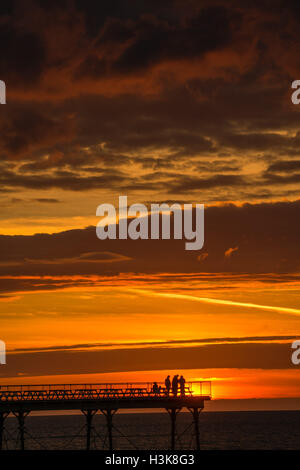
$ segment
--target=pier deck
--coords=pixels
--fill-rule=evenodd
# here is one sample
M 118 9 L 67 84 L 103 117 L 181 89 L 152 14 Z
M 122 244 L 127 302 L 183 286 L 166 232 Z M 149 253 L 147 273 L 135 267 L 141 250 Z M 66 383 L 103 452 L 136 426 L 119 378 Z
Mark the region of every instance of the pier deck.
M 112 420 L 115 413 L 121 409 L 166 409 L 171 419 L 171 449 L 175 449 L 175 437 L 176 417 L 182 408 L 186 408 L 192 413 L 196 439 L 196 448 L 200 450 L 199 427 L 199 415 L 204 406 L 205 401 L 211 399 L 211 382 L 207 381 L 186 383 L 184 392 L 179 388 L 177 394 L 166 390 L 164 384 L 158 382 L 155 392 L 152 383 L 76 384 L 52 385 L 0 385 L 0 450 L 2 446 L 2 440 L 5 420 L 11 412 L 18 420 L 18 430 L 21 450 L 25 448 L 25 438 L 24 434 L 25 418 L 30 412 L 51 410 L 79 410 L 85 415 L 87 432 L 86 449 L 90 449 L 90 440 L 93 416 L 98 412 L 102 413 L 106 418 L 108 434 L 109 449 L 113 450 L 112 433 L 113 425 Z

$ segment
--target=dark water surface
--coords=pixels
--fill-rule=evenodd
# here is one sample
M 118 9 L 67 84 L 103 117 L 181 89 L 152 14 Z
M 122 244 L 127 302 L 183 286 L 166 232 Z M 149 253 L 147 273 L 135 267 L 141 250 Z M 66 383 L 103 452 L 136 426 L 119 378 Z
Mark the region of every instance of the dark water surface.
M 200 418 L 201 449 L 300 449 L 300 411 L 253 411 L 251 412 L 203 412 Z M 116 414 L 113 419 L 114 426 L 113 433 L 113 441 L 114 449 L 170 449 L 170 417 L 165 413 Z M 66 416 L 27 416 L 26 421 L 26 434 L 25 448 L 30 449 L 84 449 L 86 441 L 85 432 L 85 418 L 80 415 L 68 415 Z M 176 449 L 193 449 L 195 444 L 193 423 L 191 413 L 182 413 L 178 415 L 177 424 Z M 107 449 L 108 443 L 106 424 L 104 416 L 96 415 L 93 421 L 94 426 L 91 441 L 91 449 Z M 18 434 L 16 418 L 7 418 L 6 423 L 6 430 L 2 447 L 12 449 L 20 445 L 16 440 Z

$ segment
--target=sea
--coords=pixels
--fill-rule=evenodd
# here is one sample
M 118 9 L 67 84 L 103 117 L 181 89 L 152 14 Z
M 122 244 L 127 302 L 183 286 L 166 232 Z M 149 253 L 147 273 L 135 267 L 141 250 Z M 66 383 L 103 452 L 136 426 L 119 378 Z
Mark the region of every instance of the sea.
M 200 426 L 200 444 L 202 450 L 233 450 L 238 449 L 249 450 L 253 449 L 266 450 L 300 450 L 300 411 L 237 411 L 235 412 L 202 412 L 199 422 Z M 170 450 L 170 435 L 171 431 L 170 418 L 167 412 L 159 413 L 147 413 L 116 414 L 113 418 L 113 450 Z M 40 450 L 72 450 L 85 449 L 86 443 L 86 428 L 84 415 L 63 415 L 41 416 L 28 415 L 25 421 L 25 448 Z M 192 415 L 187 412 L 182 412 L 177 415 L 176 436 L 176 450 L 190 450 L 195 449 L 195 436 Z M 105 417 L 97 414 L 93 419 L 90 447 L 97 450 L 108 449 L 108 438 Z M 16 418 L 7 418 L 5 422 L 5 431 L 3 437 L 3 449 L 17 449 L 20 445 L 17 422 Z

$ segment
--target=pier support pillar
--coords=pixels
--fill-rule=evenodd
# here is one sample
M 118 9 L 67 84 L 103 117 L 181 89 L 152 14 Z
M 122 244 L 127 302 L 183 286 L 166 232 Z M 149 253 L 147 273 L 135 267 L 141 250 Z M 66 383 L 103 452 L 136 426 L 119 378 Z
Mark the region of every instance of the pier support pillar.
M 1 410 L 0 415 L 0 450 L 2 450 L 3 437 L 4 429 L 4 423 L 6 418 L 9 414 L 9 412 L 2 412 Z
M 85 415 L 86 419 L 86 431 L 87 429 L 86 438 L 86 450 L 90 450 L 91 437 L 92 425 L 92 421 L 93 417 L 97 412 L 99 410 L 95 409 L 90 409 L 92 410 L 81 410 L 84 415 Z
M 171 419 L 171 450 L 175 450 L 175 442 L 176 426 L 176 422 L 177 414 L 180 412 L 181 408 L 170 408 L 172 409 L 167 409 L 167 411 Z
M 200 413 L 202 410 L 202 408 L 188 408 L 191 413 L 192 413 L 194 425 L 195 432 L 196 446 L 196 450 L 200 450 L 200 438 L 199 423 L 199 419 Z
M 114 415 L 118 410 L 116 409 L 101 409 L 102 414 L 106 417 L 108 433 L 109 449 L 111 451 L 113 450 L 113 446 L 112 427 L 113 427 L 112 423 L 112 419 Z
M 30 411 L 20 410 L 21 411 L 13 412 L 13 414 L 17 417 L 18 421 L 18 426 L 20 441 L 20 450 L 25 450 L 25 417 L 29 415 Z

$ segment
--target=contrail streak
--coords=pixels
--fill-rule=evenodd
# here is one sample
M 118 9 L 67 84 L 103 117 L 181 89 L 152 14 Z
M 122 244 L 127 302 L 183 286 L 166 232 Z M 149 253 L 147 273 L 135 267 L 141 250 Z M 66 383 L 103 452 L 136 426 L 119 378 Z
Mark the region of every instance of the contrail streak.
M 199 297 L 185 294 L 167 293 L 155 292 L 142 289 L 128 289 L 135 292 L 139 292 L 148 295 L 152 295 L 160 297 L 175 298 L 187 300 L 212 304 L 227 305 L 234 306 L 238 306 L 248 308 L 254 308 L 264 310 L 273 311 L 279 313 L 284 313 L 293 315 L 300 316 L 300 310 L 295 308 L 284 307 L 264 305 L 252 303 L 247 303 L 221 299 L 209 298 L 203 297 Z

